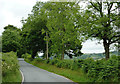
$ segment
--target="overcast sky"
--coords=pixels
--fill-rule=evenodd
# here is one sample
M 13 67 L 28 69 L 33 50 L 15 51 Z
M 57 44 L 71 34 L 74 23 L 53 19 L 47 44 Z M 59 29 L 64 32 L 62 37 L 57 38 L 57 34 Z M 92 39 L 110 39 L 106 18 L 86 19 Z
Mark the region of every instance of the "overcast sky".
M 13 25 L 19 28 L 23 27 L 22 26 L 21 22 L 19 21 L 23 18 L 21 17 L 27 18 L 28 14 L 30 14 L 33 6 L 35 5 L 36 1 L 38 1 L 40 0 L 0 0 L 0 35 L 2 35 L 3 30 L 4 32 L 3 27 L 4 27 L 8 25 L 9 24 Z M 97 44 L 98 41 L 94 40 L 96 41 L 91 41 L 89 40 L 84 43 L 83 44 L 82 52 L 85 53 L 100 53 L 104 52 L 104 48 L 103 48 L 102 44 Z M 46 0 L 41 0 L 41 1 L 45 1 Z

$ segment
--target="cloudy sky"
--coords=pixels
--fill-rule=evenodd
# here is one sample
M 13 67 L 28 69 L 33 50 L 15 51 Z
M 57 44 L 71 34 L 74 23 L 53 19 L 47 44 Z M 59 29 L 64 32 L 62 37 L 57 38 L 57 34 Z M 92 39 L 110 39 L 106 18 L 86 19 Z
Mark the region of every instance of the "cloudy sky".
M 40 0 L 0 0 L 0 35 L 2 35 L 3 30 L 4 32 L 3 27 L 4 27 L 8 25 L 9 24 L 13 25 L 19 28 L 23 27 L 22 26 L 22 25 L 20 21 L 22 18 L 22 17 L 27 18 L 28 14 L 30 14 L 33 6 L 35 5 L 36 1 L 38 1 Z M 104 48 L 103 48 L 102 44 L 98 44 L 97 42 L 99 41 L 94 40 L 96 41 L 91 41 L 89 40 L 83 43 L 83 45 L 82 52 L 85 53 L 99 53 L 104 52 Z M 45 1 L 46 0 L 41 0 L 41 1 Z

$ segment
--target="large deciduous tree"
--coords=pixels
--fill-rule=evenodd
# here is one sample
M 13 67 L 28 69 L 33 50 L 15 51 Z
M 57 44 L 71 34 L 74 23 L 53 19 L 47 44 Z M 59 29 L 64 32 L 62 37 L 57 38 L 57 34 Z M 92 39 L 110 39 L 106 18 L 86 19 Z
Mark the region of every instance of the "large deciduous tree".
M 60 56 L 61 59 L 64 59 L 64 54 L 66 54 L 70 56 L 72 58 L 73 54 L 75 56 L 80 56 L 82 54 L 80 50 L 81 50 L 82 46 L 81 45 L 81 39 L 80 41 L 79 36 L 78 29 L 76 25 L 77 20 L 76 16 L 79 14 L 79 10 L 80 8 L 78 4 L 79 3 L 71 2 L 49 2 L 51 3 L 46 3 L 41 10 L 41 12 L 44 12 L 43 18 L 44 17 L 48 18 L 47 19 L 47 25 L 46 25 L 48 29 L 47 31 L 49 35 L 49 40 L 51 41 L 50 52 L 54 55 Z M 73 52 L 70 52 L 71 51 Z
M 32 14 L 29 14 L 28 18 L 24 20 L 22 20 L 23 25 L 22 30 L 22 36 L 23 44 L 25 48 L 26 52 L 32 54 L 32 58 L 33 58 L 38 54 L 36 53 L 43 51 L 41 52 L 45 53 L 45 44 L 46 44 L 44 40 L 44 38 L 45 34 L 42 34 L 42 29 L 46 29 L 46 21 L 42 19 L 39 11 L 41 7 L 43 4 L 42 2 L 37 2 L 35 6 L 34 6 L 32 10 Z
M 95 2 L 90 2 L 90 5 L 89 5 L 87 10 L 85 11 L 83 17 L 85 18 L 81 21 L 80 19 L 81 23 L 80 24 L 84 25 L 82 26 L 81 27 L 81 31 L 85 36 L 85 34 L 89 36 L 87 37 L 93 37 L 103 41 L 104 51 L 105 49 L 105 56 L 107 60 L 109 57 L 109 52 L 110 48 L 109 50 L 111 44 L 116 43 L 120 40 L 120 35 L 119 26 L 118 28 L 117 24 L 120 24 L 120 15 L 119 17 L 117 9 L 119 7 L 115 5 L 117 5 L 116 2 L 107 2 L 97 1 Z M 85 32 L 82 32 L 83 31 Z
M 20 46 L 20 42 L 19 44 L 21 37 L 20 36 L 20 32 L 21 30 L 16 27 L 12 25 L 9 25 L 4 27 L 5 30 L 2 34 L 2 52 L 8 52 L 12 51 L 16 52 L 19 48 Z

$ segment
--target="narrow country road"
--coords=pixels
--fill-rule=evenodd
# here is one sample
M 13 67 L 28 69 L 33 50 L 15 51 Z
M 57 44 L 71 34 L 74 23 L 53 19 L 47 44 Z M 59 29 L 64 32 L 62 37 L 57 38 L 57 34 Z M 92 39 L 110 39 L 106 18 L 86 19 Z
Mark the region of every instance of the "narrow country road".
M 24 77 L 24 81 L 23 84 L 25 83 L 25 84 L 29 82 L 29 84 L 33 83 L 33 84 L 37 83 L 38 84 L 42 84 L 40 83 L 44 84 L 42 83 L 46 84 L 45 83 L 51 84 L 49 83 L 54 84 L 75 84 L 75 83 L 68 79 L 62 76 L 49 72 L 45 70 L 39 68 L 28 63 L 23 60 L 25 59 L 19 58 L 18 57 L 20 68 L 20 69 L 22 72 Z

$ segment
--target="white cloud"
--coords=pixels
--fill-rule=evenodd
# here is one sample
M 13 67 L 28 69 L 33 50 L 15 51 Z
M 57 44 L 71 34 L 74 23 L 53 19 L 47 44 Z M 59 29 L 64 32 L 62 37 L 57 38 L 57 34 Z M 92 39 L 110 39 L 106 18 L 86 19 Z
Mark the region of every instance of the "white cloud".
M 32 9 L 36 2 L 37 1 L 48 1 L 46 0 L 0 0 L 0 21 L 1 19 L 0 24 L 0 35 L 2 35 L 2 32 L 5 30 L 3 28 L 9 24 L 16 26 L 17 26 L 19 29 L 22 25 L 20 21 L 22 20 L 22 17 L 27 18 L 28 14 L 30 14 Z
M 102 44 L 99 44 L 97 43 L 100 41 L 94 40 L 95 41 L 87 40 L 84 44 L 83 42 L 83 46 L 81 51 L 84 53 L 103 53 L 104 52 L 104 48 Z M 100 42 L 102 43 L 102 41 Z
M 3 28 L 9 24 L 16 26 L 19 28 L 22 26 L 21 22 L 20 22 L 22 18 L 23 17 L 27 18 L 27 15 L 31 13 L 32 8 L 35 4 L 37 0 L 0 0 L 0 13 L 1 11 L 0 16 L 0 21 L 1 19 L 0 28 L 0 36 L 4 30 Z

